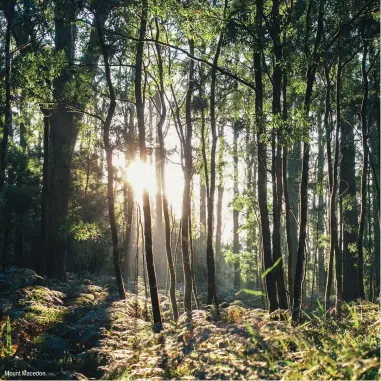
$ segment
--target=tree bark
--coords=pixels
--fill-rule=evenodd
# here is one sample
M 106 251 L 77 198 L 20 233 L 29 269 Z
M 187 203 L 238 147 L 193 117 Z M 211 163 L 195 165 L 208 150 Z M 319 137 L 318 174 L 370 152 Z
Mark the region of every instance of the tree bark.
M 324 293 L 325 289 L 325 282 L 326 274 L 324 262 L 325 259 L 324 254 L 324 247 L 320 241 L 320 237 L 324 232 L 324 208 L 323 189 L 324 167 L 324 147 L 323 128 L 321 115 L 319 112 L 318 117 L 318 147 L 317 180 L 318 194 L 317 217 L 317 254 L 318 270 L 317 274 L 318 282 L 317 287 L 319 292 Z
M 340 195 L 343 208 L 342 221 L 343 219 L 343 300 L 347 302 L 355 300 L 359 297 L 357 280 L 357 271 L 356 258 L 354 248 L 356 247 L 358 226 L 358 217 L 356 195 L 355 148 L 353 126 L 344 119 L 341 123 L 341 154 L 340 177 Z
M 281 155 L 282 151 L 281 146 L 282 131 L 280 126 L 281 122 L 281 102 L 282 80 L 282 71 L 281 67 L 282 55 L 282 47 L 280 39 L 280 31 L 279 0 L 272 1 L 272 26 L 270 29 L 270 34 L 273 41 L 275 62 L 272 79 L 273 88 L 272 111 L 273 117 L 272 152 L 272 170 L 273 192 L 273 233 L 272 237 L 273 249 L 273 262 L 280 261 L 274 270 L 276 279 L 279 307 L 283 309 L 287 309 L 287 298 L 285 290 L 283 263 L 281 251 L 281 241 L 280 237 L 281 225 L 281 220 L 282 198 L 283 193 L 282 186 L 282 160 Z
M 4 120 L 5 120 L 1 145 L 0 168 L 0 197 L 3 198 L 3 189 L 5 181 L 6 171 L 7 166 L 8 144 L 9 137 L 12 129 L 12 115 L 11 92 L 11 52 L 10 48 L 11 42 L 11 31 L 13 23 L 15 2 L 14 0 L 7 1 L 7 22 L 5 36 L 5 48 L 4 46 L 5 54 L 5 106 L 4 110 L 5 116 Z
M 265 134 L 265 127 L 263 113 L 263 89 L 262 78 L 261 55 L 259 48 L 262 41 L 262 26 L 263 0 L 256 0 L 257 9 L 255 18 L 256 22 L 256 47 L 254 53 L 254 62 L 255 80 L 257 91 L 255 97 L 255 107 L 257 134 L 257 142 L 258 148 L 257 152 L 258 158 L 258 199 L 261 218 L 262 241 L 263 253 L 263 262 L 265 271 L 273 265 L 271 254 L 271 244 L 270 227 L 268 211 L 267 186 L 267 157 L 266 146 L 261 137 Z M 278 303 L 276 293 L 276 281 L 273 270 L 265 276 L 267 293 L 269 304 L 269 309 L 271 313 L 278 308 Z
M 342 281 L 341 276 L 342 260 L 338 242 L 336 207 L 336 195 L 338 187 L 338 165 L 340 145 L 339 137 L 341 121 L 341 113 L 340 104 L 341 100 L 340 96 L 341 90 L 341 57 L 339 54 L 339 59 L 337 71 L 336 84 L 336 93 L 337 111 L 336 120 L 335 143 L 335 153 L 332 171 L 332 185 L 330 195 L 330 265 L 333 265 L 333 258 L 335 258 L 336 270 L 336 308 L 339 312 L 342 298 Z M 330 287 L 331 287 L 330 281 L 327 281 L 327 285 L 325 299 L 325 306 L 327 310 L 329 306 Z M 329 268 L 329 272 L 332 272 L 332 268 Z
M 104 62 L 106 79 L 109 93 L 110 101 L 103 127 L 103 137 L 106 154 L 107 170 L 107 191 L 108 207 L 109 221 L 113 246 L 113 262 L 118 292 L 120 299 L 126 299 L 126 295 L 120 266 L 120 260 L 119 245 L 115 212 L 114 187 L 113 149 L 110 142 L 110 130 L 112 121 L 116 107 L 116 96 L 111 76 L 108 49 L 106 45 L 101 22 L 98 22 L 97 29 Z
M 44 126 L 43 137 L 43 180 L 41 198 L 41 250 L 40 255 L 36 256 L 34 265 L 35 271 L 39 274 L 46 274 L 46 259 L 49 253 L 46 253 L 47 245 L 47 238 L 48 240 L 47 232 L 48 228 L 46 224 L 46 219 L 48 214 L 48 210 L 49 204 L 48 205 L 49 183 L 49 168 L 50 144 L 49 140 L 50 134 L 50 126 L 49 111 L 41 106 L 41 110 L 44 116 L 43 119 Z
M 74 84 L 73 68 L 76 32 L 71 20 L 65 16 L 65 5 L 57 1 L 55 5 L 55 52 L 63 52 L 67 65 L 60 75 L 53 80 L 53 95 L 55 104 L 50 113 L 50 139 L 51 144 L 50 157 L 48 211 L 46 218 L 47 234 L 47 244 L 46 253 L 48 253 L 46 268 L 47 275 L 52 278 L 66 280 L 66 264 L 67 248 L 66 229 L 71 181 L 71 167 L 74 148 L 78 133 L 79 122 L 83 116 L 81 112 L 74 111 L 72 107 L 81 109 L 85 109 L 85 99 L 79 100 L 75 94 L 71 93 L 67 94 L 68 84 Z M 84 61 L 91 67 L 95 67 L 99 57 L 99 53 L 95 48 L 98 44 L 98 33 L 96 27 L 91 32 L 84 57 Z M 103 27 L 106 16 L 103 12 L 100 18 Z
M 171 244 L 171 228 L 170 223 L 168 201 L 166 189 L 165 174 L 165 162 L 166 158 L 165 145 L 163 133 L 163 127 L 166 119 L 167 111 L 165 102 L 163 65 L 162 62 L 161 49 L 160 45 L 156 44 L 156 48 L 158 60 L 159 82 L 160 86 L 159 95 L 160 104 L 157 105 L 160 112 L 160 118 L 157 127 L 159 146 L 160 181 L 162 197 L 160 197 L 160 202 L 162 199 L 162 208 L 164 214 L 165 234 L 165 240 L 167 261 L 170 279 L 170 288 L 169 286 L 171 304 L 174 321 L 177 321 L 179 315 L 178 312 L 176 297 L 176 282 L 175 269 L 172 255 Z M 156 31 L 157 29 L 156 39 L 159 40 L 159 26 L 156 18 Z
M 363 42 L 364 46 L 362 56 L 361 70 L 363 87 L 363 96 L 361 108 L 361 120 L 362 140 L 363 160 L 362 164 L 360 196 L 361 197 L 360 212 L 359 224 L 357 240 L 357 248 L 358 260 L 357 269 L 358 273 L 357 278 L 359 298 L 365 299 L 363 267 L 364 267 L 363 254 L 363 241 L 365 224 L 366 210 L 366 186 L 367 180 L 368 158 L 368 145 L 367 141 L 368 129 L 368 99 L 369 87 L 366 66 L 368 51 L 368 41 L 363 37 Z M 365 28 L 364 21 L 363 22 L 363 29 Z
M 207 207 L 207 247 L 206 254 L 208 277 L 208 285 L 207 304 L 214 304 L 218 309 L 218 302 L 216 286 L 215 271 L 215 265 L 213 245 L 214 211 L 215 182 L 216 178 L 216 149 L 218 136 L 217 135 L 215 107 L 216 99 L 215 99 L 217 75 L 218 74 L 214 66 L 211 71 L 211 82 L 210 105 L 210 121 L 212 137 L 210 161 L 210 186 Z M 221 33 L 218 42 L 213 62 L 217 66 L 223 39 L 223 33 Z
M 239 233 L 238 231 L 239 227 L 239 211 L 234 205 L 233 210 L 233 252 L 236 256 L 234 264 L 234 288 L 239 290 L 241 285 L 240 263 L 239 250 L 240 252 Z M 233 178 L 234 186 L 233 184 L 234 199 L 235 201 L 239 198 L 238 180 L 239 179 L 238 172 L 238 149 L 237 145 L 238 135 L 238 131 L 236 128 L 234 131 L 233 146 L 233 151 L 234 173 Z
M 124 248 L 124 262 L 123 273 L 126 284 L 131 273 L 130 268 L 132 261 L 133 247 L 132 243 L 133 239 L 132 233 L 134 221 L 133 217 L 134 205 L 134 192 L 130 183 L 125 180 L 123 188 L 124 200 L 125 235 Z M 129 119 L 126 123 L 124 134 L 125 139 L 125 144 L 127 149 L 126 168 L 128 168 L 129 163 L 133 163 L 135 156 L 135 144 L 133 143 L 134 137 L 134 107 L 129 107 Z
M 300 215 L 299 224 L 300 224 L 298 245 L 297 258 L 294 287 L 294 298 L 292 312 L 292 321 L 294 322 L 298 321 L 300 310 L 303 272 L 303 268 L 305 257 L 306 233 L 307 225 L 308 197 L 308 182 L 309 168 L 310 146 L 309 142 L 304 142 L 302 165 L 302 175 L 300 189 Z M 320 0 L 319 5 L 319 9 L 318 22 L 314 46 L 312 60 L 307 69 L 306 88 L 303 111 L 305 116 L 309 117 L 312 93 L 318 61 L 320 44 L 323 30 L 323 14 L 325 0 Z
M 146 31 L 148 8 L 148 0 L 142 0 L 142 5 L 141 22 L 139 32 L 139 41 L 137 45 L 135 71 L 135 92 L 137 119 L 138 123 L 140 160 L 144 166 L 146 165 L 147 155 L 146 149 L 144 111 L 144 106 L 142 92 L 142 75 L 144 39 Z M 150 203 L 150 196 L 146 187 L 143 191 L 143 203 L 144 225 L 146 264 L 149 281 L 153 318 L 156 330 L 161 330 L 161 325 L 162 321 L 160 309 L 157 282 L 153 255 L 152 232 L 151 210 Z
M 223 263 L 222 252 L 222 208 L 224 192 L 224 161 L 223 157 L 225 149 L 224 136 L 224 128 L 222 124 L 219 131 L 219 139 L 218 162 L 218 174 L 219 182 L 217 188 L 217 200 L 216 223 L 216 260 L 217 280 L 220 275 L 222 268 Z
M 189 245 L 189 231 L 190 233 L 189 223 L 191 196 L 192 162 L 192 128 L 191 107 L 194 84 L 194 63 L 191 59 L 189 63 L 189 70 L 188 87 L 186 95 L 186 102 L 185 106 L 186 110 L 186 132 L 185 141 L 183 146 L 184 158 L 184 189 L 182 207 L 182 211 L 181 226 L 183 263 L 184 279 L 184 309 L 189 314 L 192 308 L 191 304 L 192 292 L 192 280 Z M 193 39 L 189 41 L 190 50 L 193 55 L 194 49 L 194 44 Z

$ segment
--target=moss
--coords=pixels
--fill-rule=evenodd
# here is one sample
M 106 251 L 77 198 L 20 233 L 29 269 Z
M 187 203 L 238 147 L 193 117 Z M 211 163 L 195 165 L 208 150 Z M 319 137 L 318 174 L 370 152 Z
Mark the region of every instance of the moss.
M 29 322 L 33 322 L 37 324 L 47 325 L 49 326 L 53 324 L 62 323 L 65 319 L 68 313 L 67 309 L 62 307 L 63 308 L 57 307 L 48 307 L 41 304 L 36 303 L 28 307 L 25 311 L 23 318 Z
M 81 294 L 74 300 L 73 304 L 76 305 L 83 306 L 90 305 L 94 305 L 95 303 L 95 299 L 94 295 L 90 294 Z

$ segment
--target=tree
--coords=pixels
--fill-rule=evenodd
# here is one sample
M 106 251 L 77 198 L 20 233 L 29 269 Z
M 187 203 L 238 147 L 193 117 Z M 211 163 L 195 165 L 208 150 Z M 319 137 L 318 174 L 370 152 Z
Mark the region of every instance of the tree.
M 262 34 L 262 24 L 263 4 L 263 0 L 256 0 L 256 48 L 254 51 L 254 63 L 255 81 L 257 90 L 255 96 L 255 108 L 257 135 L 257 143 L 258 147 L 257 151 L 258 159 L 258 198 L 261 220 L 262 237 L 263 257 L 263 261 L 265 270 L 270 269 L 273 265 L 271 253 L 271 246 L 270 227 L 268 211 L 267 188 L 267 159 L 266 146 L 263 141 L 265 132 L 263 109 L 263 93 L 262 78 L 261 55 L 260 51 L 258 47 L 261 46 Z M 276 295 L 276 281 L 273 272 L 271 271 L 267 273 L 265 278 L 270 312 L 275 311 L 278 307 L 278 303 Z
M 103 23 L 101 20 L 101 16 L 96 12 L 95 17 L 97 20 L 97 26 L 98 34 L 105 66 L 105 72 L 107 84 L 109 92 L 110 101 L 106 117 L 103 124 L 103 133 L 104 145 L 106 153 L 107 169 L 107 188 L 108 210 L 110 227 L 113 245 L 113 262 L 117 285 L 119 295 L 121 299 L 126 299 L 126 295 L 120 266 L 120 262 L 119 243 L 116 223 L 115 212 L 114 189 L 113 148 L 110 141 L 110 130 L 112 121 L 116 107 L 116 96 L 112 80 L 109 62 L 109 56 L 108 49 L 106 45 L 102 28 Z
M 163 66 L 160 45 L 156 44 L 156 48 L 158 61 L 159 77 L 159 83 L 160 87 L 158 91 L 159 95 L 157 108 L 162 111 L 160 113 L 160 118 L 157 126 L 159 145 L 160 171 L 161 180 L 160 182 L 162 194 L 162 203 L 164 216 L 165 230 L 165 239 L 167 260 L 170 278 L 170 295 L 173 317 L 175 321 L 178 319 L 178 312 L 176 298 L 176 282 L 175 271 L 171 248 L 171 229 L 169 215 L 168 199 L 167 196 L 165 178 L 165 159 L 166 161 L 165 147 L 163 131 L 163 126 L 166 120 L 167 110 L 165 102 L 165 98 Z M 156 39 L 159 40 L 160 32 L 157 17 L 156 20 Z
M 303 148 L 302 171 L 302 175 L 300 189 L 300 212 L 299 225 L 300 223 L 297 257 L 294 287 L 294 296 L 292 312 L 292 319 L 295 323 L 299 316 L 301 295 L 303 267 L 305 248 L 307 221 L 308 199 L 308 180 L 309 166 L 310 146 L 309 142 L 305 142 Z M 311 104 L 312 93 L 319 54 L 320 44 L 322 35 L 324 8 L 325 0 L 319 0 L 319 6 L 318 21 L 312 57 L 312 62 L 308 65 L 306 77 L 306 87 L 303 108 L 304 115 L 308 118 Z M 305 34 L 309 34 L 308 28 Z M 307 22 L 307 28 L 310 26 Z
M 0 194 L 2 194 L 5 181 L 5 173 L 7 166 L 8 141 L 12 128 L 12 116 L 11 93 L 11 45 L 11 31 L 13 23 L 15 2 L 12 0 L 5 1 L 5 12 L 7 16 L 7 22 L 5 40 L 5 105 L 4 112 L 5 120 L 1 145 L 0 168 Z
M 135 83 L 135 90 L 136 108 L 138 125 L 139 139 L 140 160 L 144 166 L 145 165 L 147 156 L 146 149 L 145 132 L 144 111 L 144 106 L 142 92 L 142 77 L 143 57 L 144 41 L 146 30 L 148 10 L 148 4 L 147 0 L 142 0 L 142 5 L 141 20 L 139 32 L 139 41 L 136 45 Z M 146 187 L 143 191 L 143 202 L 145 249 L 146 263 L 149 282 L 153 317 L 156 328 L 160 331 L 162 322 L 155 269 L 153 257 L 152 228 L 150 200 L 150 196 Z

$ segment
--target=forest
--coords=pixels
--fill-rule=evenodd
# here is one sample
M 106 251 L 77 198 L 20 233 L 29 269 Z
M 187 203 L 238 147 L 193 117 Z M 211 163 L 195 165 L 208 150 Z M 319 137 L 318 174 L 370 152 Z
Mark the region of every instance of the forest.
M 371 380 L 380 378 L 380 25 L 379 2 L 369 0 L 0 0 L 0 379 L 194 379 Z

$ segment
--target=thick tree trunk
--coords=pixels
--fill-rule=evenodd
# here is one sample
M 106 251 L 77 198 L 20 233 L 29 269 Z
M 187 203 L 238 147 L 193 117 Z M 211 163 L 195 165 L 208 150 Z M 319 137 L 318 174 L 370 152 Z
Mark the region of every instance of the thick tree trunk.
M 79 100 L 74 93 L 67 94 L 68 83 L 74 84 L 74 78 L 72 72 L 72 66 L 74 59 L 76 31 L 71 21 L 63 17 L 65 13 L 65 5 L 58 2 L 55 6 L 55 52 L 63 52 L 68 65 L 59 77 L 55 78 L 53 82 L 53 93 L 56 104 L 50 112 L 50 140 L 51 146 L 49 162 L 50 166 L 49 175 L 49 195 L 48 200 L 49 206 L 46 218 L 47 233 L 46 264 L 46 272 L 49 277 L 66 280 L 66 263 L 67 241 L 62 231 L 66 228 L 68 211 L 68 206 L 71 183 L 71 165 L 74 148 L 78 133 L 79 122 L 83 115 L 67 105 L 83 109 L 85 100 Z M 94 48 L 98 43 L 98 34 L 96 28 L 91 32 L 84 60 L 90 67 L 95 66 L 100 54 Z M 100 21 L 103 27 L 105 15 L 100 16 Z
M 144 39 L 145 37 L 147 20 L 148 6 L 147 0 L 142 0 L 142 8 L 141 21 L 139 33 L 139 41 L 137 44 L 135 74 L 135 93 L 137 117 L 138 124 L 139 138 L 140 161 L 145 165 L 147 158 L 145 135 L 144 106 L 142 92 L 142 76 Z M 152 307 L 153 319 L 157 330 L 160 330 L 162 321 L 161 316 L 158 292 L 157 282 L 153 255 L 152 232 L 151 210 L 150 203 L 150 196 L 148 190 L 144 188 L 143 193 L 143 203 L 144 225 L 146 264 L 149 281 Z

